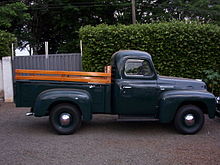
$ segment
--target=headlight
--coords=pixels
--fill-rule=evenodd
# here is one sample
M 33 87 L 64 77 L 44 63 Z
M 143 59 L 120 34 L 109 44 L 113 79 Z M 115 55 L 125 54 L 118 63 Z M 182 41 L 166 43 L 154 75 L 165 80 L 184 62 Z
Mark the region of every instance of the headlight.
M 216 97 L 216 100 L 217 104 L 220 104 L 220 97 Z

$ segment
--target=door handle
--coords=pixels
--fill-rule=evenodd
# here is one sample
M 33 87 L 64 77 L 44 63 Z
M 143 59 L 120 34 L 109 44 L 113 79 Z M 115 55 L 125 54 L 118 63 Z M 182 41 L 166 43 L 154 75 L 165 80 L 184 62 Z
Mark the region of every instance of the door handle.
M 95 88 L 95 85 L 90 85 L 89 87 L 90 89 Z
M 129 86 L 122 86 L 122 89 L 131 89 L 133 87 Z

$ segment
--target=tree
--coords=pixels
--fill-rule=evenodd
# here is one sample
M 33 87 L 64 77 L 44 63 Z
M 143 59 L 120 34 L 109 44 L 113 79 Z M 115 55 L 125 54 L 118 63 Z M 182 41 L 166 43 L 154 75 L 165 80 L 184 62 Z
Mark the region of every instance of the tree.
M 0 11 L 1 16 L 0 21 L 0 28 L 15 34 L 18 39 L 19 45 L 21 48 L 28 44 L 33 48 L 35 54 L 40 54 L 44 53 L 44 42 L 49 41 L 49 53 L 67 52 L 79 52 L 79 40 L 78 31 L 81 26 L 90 25 L 106 24 L 110 25 L 117 24 L 131 24 L 131 0 L 73 0 L 21 0 L 23 1 L 9 4 L 6 0 L 3 7 Z M 136 0 L 136 5 L 137 23 L 149 23 L 163 21 L 169 21 L 174 19 L 179 20 L 194 20 L 212 23 L 220 25 L 220 0 L 214 0 L 211 1 L 207 0 L 160 0 Z
M 116 0 L 109 1 L 93 0 L 92 1 L 84 0 L 70 1 L 72 0 L 46 0 L 40 1 L 26 0 L 25 2 L 29 7 L 29 11 L 33 19 L 32 24 L 29 24 L 29 29 L 31 29 L 32 35 L 32 39 L 29 41 L 33 48 L 35 54 L 39 54 L 44 53 L 44 41 L 48 41 L 49 45 L 50 53 L 65 52 L 79 52 L 79 48 L 78 31 L 81 26 L 89 25 L 95 25 L 103 23 L 109 24 L 124 23 L 129 23 L 129 21 L 122 22 L 119 18 L 120 14 L 117 13 L 116 10 L 121 7 L 125 7 L 129 5 L 130 8 L 130 2 L 128 5 L 127 1 L 118 3 L 120 2 Z
M 15 36 L 13 34 L 3 31 L 0 30 L 0 59 L 5 56 L 7 56 L 11 55 L 11 43 L 16 41 L 15 38 Z
M 185 0 L 146 0 L 140 1 L 142 0 L 137 0 L 137 14 L 138 22 L 143 23 L 147 22 L 148 23 L 158 21 L 169 21 L 174 19 L 177 20 L 194 20 L 202 22 L 207 22 L 215 24 L 220 25 L 220 1 L 218 0 L 211 0 L 213 1 L 205 0 L 189 0 L 191 1 Z
M 24 41 L 25 41 L 29 40 L 29 36 L 31 35 L 29 30 L 27 27 L 28 22 L 31 20 L 31 17 L 29 13 L 27 13 L 28 8 L 27 7 L 24 3 L 20 2 L 13 2 L 15 3 L 4 4 L 0 6 L 0 16 L 1 14 L 0 21 L 0 29 L 7 32 L 14 34 L 16 36 L 18 44 L 18 46 L 22 48 L 24 46 Z
M 16 3 L 7 4 L 1 3 L 0 10 L 0 16 L 1 14 L 0 21 L 0 57 L 11 55 L 10 54 L 11 43 L 16 41 L 15 37 L 16 37 L 19 45 L 21 46 L 23 43 L 24 40 L 25 42 L 28 38 L 25 36 L 27 35 L 26 30 L 27 30 L 25 25 L 30 19 L 30 15 L 27 13 L 26 12 L 27 8 L 26 5 L 20 2 L 14 2 Z

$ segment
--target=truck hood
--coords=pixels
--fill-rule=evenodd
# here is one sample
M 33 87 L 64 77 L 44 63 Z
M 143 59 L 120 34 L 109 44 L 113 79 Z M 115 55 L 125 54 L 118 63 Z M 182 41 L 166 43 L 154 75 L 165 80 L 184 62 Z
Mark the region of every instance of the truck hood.
M 191 90 L 206 90 L 206 88 L 207 88 L 205 83 L 201 80 L 197 80 L 184 78 L 173 77 L 163 76 L 159 76 L 158 81 L 158 85 L 160 88 L 167 89 L 181 89 L 188 90 L 186 89 Z

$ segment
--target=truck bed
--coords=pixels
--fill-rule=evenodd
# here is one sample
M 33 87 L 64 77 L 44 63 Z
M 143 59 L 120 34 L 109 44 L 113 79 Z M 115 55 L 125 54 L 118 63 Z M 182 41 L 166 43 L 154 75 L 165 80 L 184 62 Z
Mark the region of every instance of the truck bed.
M 63 88 L 64 89 L 77 89 L 84 90 L 88 91 L 91 96 L 92 100 L 92 113 L 110 113 L 111 107 L 111 70 L 106 68 L 106 73 L 94 72 L 86 72 L 64 71 L 59 71 L 37 70 L 29 70 L 17 69 L 15 78 L 16 80 L 14 84 L 15 90 L 15 102 L 17 107 L 34 107 L 35 101 L 39 94 L 44 91 L 51 89 Z
M 46 81 L 30 80 L 29 80 L 17 80 L 15 83 L 15 99 L 16 107 L 33 107 L 36 99 L 39 94 L 44 91 L 50 89 L 62 88 L 67 89 L 79 89 L 88 91 L 90 93 L 92 100 L 92 112 L 95 113 L 110 113 L 111 107 L 110 98 L 111 100 L 111 84 L 94 84 L 90 83 L 70 82 Z

